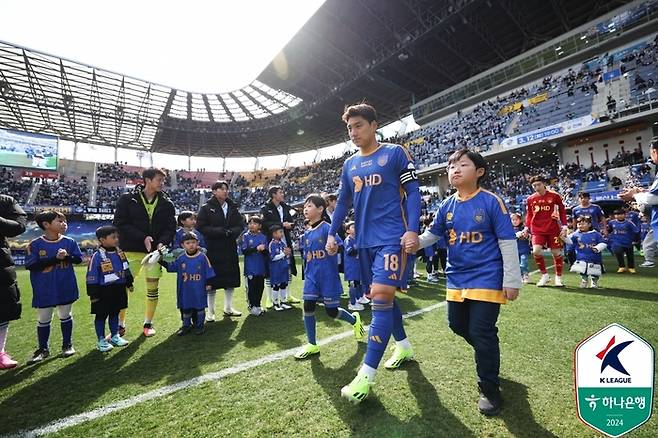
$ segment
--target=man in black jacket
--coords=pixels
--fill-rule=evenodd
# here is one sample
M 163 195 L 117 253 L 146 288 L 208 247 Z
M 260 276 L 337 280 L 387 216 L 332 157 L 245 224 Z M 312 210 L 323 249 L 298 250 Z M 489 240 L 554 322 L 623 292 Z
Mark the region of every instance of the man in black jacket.
M 116 205 L 113 223 L 119 230 L 121 248 L 125 253 L 129 261 L 132 273 L 136 278 L 141 268 L 140 263 L 145 254 L 170 244 L 176 232 L 176 225 L 174 204 L 163 191 L 166 174 L 161 169 L 149 168 L 142 172 L 143 185 L 139 185 L 131 192 L 121 195 Z M 162 274 L 160 265 L 156 264 L 145 270 L 147 301 L 143 332 L 146 337 L 154 336 L 155 332 L 152 322 L 158 301 L 158 292 L 159 280 Z M 120 314 L 120 333 L 122 337 L 125 330 L 125 308 Z
M 16 279 L 16 273 L 7 238 L 17 236 L 26 231 L 26 214 L 20 206 L 12 197 L 5 195 L 0 195 L 0 369 L 14 368 L 18 364 L 5 351 L 5 347 L 8 330 L 9 321 L 19 319 L 21 315 L 20 293 Z
M 286 244 L 290 249 L 290 256 L 289 260 L 290 266 L 290 273 L 296 276 L 297 274 L 293 248 L 293 239 L 291 233 L 294 227 L 294 220 L 291 214 L 292 207 L 283 202 L 285 194 L 281 186 L 273 186 L 268 190 L 270 201 L 261 207 L 260 213 L 263 221 L 263 232 L 267 237 L 268 243 L 272 238 L 272 234 L 270 230 L 273 225 L 280 225 L 284 231 L 284 239 Z M 268 278 L 266 284 L 268 303 L 268 307 L 270 306 L 271 296 L 271 285 Z M 300 303 L 300 300 L 288 293 L 288 297 L 285 301 L 289 303 Z
M 215 272 L 216 276 L 209 281 L 212 290 L 208 293 L 206 321 L 211 322 L 215 320 L 215 305 L 216 289 L 225 289 L 224 316 L 241 316 L 241 312 L 232 307 L 233 289 L 240 286 L 240 271 L 237 250 L 237 239 L 245 228 L 245 222 L 243 217 L 239 212 L 237 204 L 228 198 L 229 188 L 227 181 L 217 181 L 211 187 L 213 195 L 201 208 L 197 216 L 197 229 L 204 236 L 207 246 L 207 255 Z

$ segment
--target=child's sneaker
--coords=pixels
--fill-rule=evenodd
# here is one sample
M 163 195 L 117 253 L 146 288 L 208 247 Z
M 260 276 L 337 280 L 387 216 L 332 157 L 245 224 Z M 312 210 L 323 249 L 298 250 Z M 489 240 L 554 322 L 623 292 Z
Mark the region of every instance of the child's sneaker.
M 223 313 L 225 315 L 223 316 L 232 317 L 238 317 L 242 316 L 242 313 L 235 309 L 231 308 L 229 309 L 225 309 Z
M 626 268 L 624 267 L 619 267 L 617 271 L 617 273 L 622 273 L 626 272 Z
M 118 334 L 111 337 L 110 341 L 113 346 L 119 347 L 123 347 L 129 344 L 129 341 L 125 340 Z
M 216 318 L 215 314 L 210 312 L 206 314 L 205 318 L 205 322 L 208 323 L 215 322 Z
M 177 336 L 184 336 L 190 333 L 191 329 L 191 326 L 183 326 L 179 328 L 176 333 Z
M 354 304 L 349 304 L 348 306 L 348 310 L 351 311 L 361 311 L 365 309 L 365 307 L 361 304 L 357 302 Z
M 528 284 L 529 282 L 529 275 L 527 274 L 523 274 L 522 277 L 522 283 L 524 284 Z
M 655 267 L 655 262 L 648 261 L 644 261 L 640 266 L 640 267 L 647 268 L 651 268 Z
M 153 327 L 151 323 L 145 323 L 143 327 L 143 333 L 145 337 L 151 337 L 155 335 L 156 334 L 156 330 Z
M 561 276 L 556 275 L 554 279 L 554 286 L 557 287 L 562 287 L 565 285 L 562 283 L 562 279 Z
M 50 356 L 49 350 L 46 348 L 42 348 L 38 349 L 34 352 L 32 358 L 26 363 L 29 365 L 35 364 L 41 362 L 45 359 Z
M 273 307 L 275 311 L 283 311 L 284 309 L 279 301 L 277 301 L 273 303 Z
M 61 352 L 62 357 L 66 358 L 74 355 L 76 352 L 72 345 L 70 344 L 68 345 L 64 345 L 62 348 L 62 354 Z
M 588 283 L 587 279 L 581 279 L 580 284 L 580 288 L 587 288 L 588 284 Z
M 598 281 L 598 279 L 592 278 L 590 284 L 590 288 L 595 288 L 593 289 L 599 288 Z
M 5 352 L 0 352 L 0 369 L 9 369 L 13 368 L 17 366 L 18 362 L 12 359 L 10 355 Z
M 370 300 L 367 297 L 363 296 L 356 301 L 360 304 L 370 304 Z
M 101 338 L 103 339 L 98 340 L 97 347 L 99 351 L 104 353 L 108 352 L 114 348 L 112 344 L 108 342 L 105 338 Z
M 635 274 L 636 273 L 636 269 L 634 268 L 628 268 L 628 272 L 632 274 Z
M 289 305 L 284 302 L 281 302 L 280 305 L 283 310 L 288 310 L 292 309 L 292 306 Z

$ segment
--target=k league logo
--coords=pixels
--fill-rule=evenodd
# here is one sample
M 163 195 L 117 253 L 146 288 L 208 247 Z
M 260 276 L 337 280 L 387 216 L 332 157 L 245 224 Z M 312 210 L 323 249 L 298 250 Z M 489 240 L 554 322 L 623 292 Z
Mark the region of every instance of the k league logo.
M 575 350 L 575 379 L 578 416 L 585 424 L 610 437 L 618 437 L 640 426 L 651 417 L 654 385 L 654 349 L 646 341 L 628 329 L 618 324 L 611 324 L 580 343 Z

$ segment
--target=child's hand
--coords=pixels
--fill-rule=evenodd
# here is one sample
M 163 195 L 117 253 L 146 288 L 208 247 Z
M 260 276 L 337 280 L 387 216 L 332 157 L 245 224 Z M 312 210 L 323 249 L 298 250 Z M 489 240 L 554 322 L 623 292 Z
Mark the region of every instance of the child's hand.
M 284 253 L 286 256 L 290 256 L 291 255 L 291 251 L 289 247 L 285 247 L 287 248 L 284 248 Z
M 56 256 L 57 259 L 62 260 L 68 255 L 68 253 L 65 248 L 62 248 L 58 249 Z
M 256 249 L 260 252 L 264 251 L 266 247 L 265 246 L 264 244 L 261 244 L 257 246 Z

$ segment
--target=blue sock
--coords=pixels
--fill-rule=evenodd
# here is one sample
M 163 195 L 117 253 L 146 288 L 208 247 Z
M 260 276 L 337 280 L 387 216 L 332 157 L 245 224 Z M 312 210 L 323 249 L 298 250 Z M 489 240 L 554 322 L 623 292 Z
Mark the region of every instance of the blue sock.
M 350 324 L 350 325 L 354 325 L 356 322 L 356 318 L 350 313 L 344 309 L 340 307 L 338 309 L 338 314 L 336 318 L 337 319 L 344 321 Z
M 40 349 L 49 349 L 49 338 L 51 325 L 50 321 L 46 323 L 38 323 L 37 327 L 38 343 Z
M 404 329 L 402 315 L 400 307 L 396 299 L 394 299 L 393 306 L 393 323 L 392 334 L 395 340 L 398 341 L 405 339 L 407 337 L 406 333 Z
M 191 318 L 191 313 L 187 313 L 187 312 L 182 314 L 182 322 L 184 327 L 191 327 L 192 323 Z
M 119 327 L 119 314 L 117 313 L 115 314 L 110 314 L 108 317 L 108 323 L 110 330 L 111 335 L 113 336 L 118 335 Z
M 67 346 L 71 345 L 72 334 L 73 326 L 73 320 L 72 316 L 68 316 L 70 317 L 60 320 L 60 324 L 62 333 L 62 339 L 63 346 Z
M 203 328 L 205 321 L 205 309 L 204 309 L 197 311 L 197 316 L 196 327 L 201 328 Z
M 315 313 L 304 313 L 303 320 L 304 318 L 304 324 L 308 342 L 311 344 L 316 345 L 316 320 Z
M 367 349 L 364 361 L 364 363 L 372 368 L 377 369 L 384 353 L 393 329 L 393 303 L 378 299 L 373 299 L 372 304 L 372 321 L 370 325 Z
M 94 320 L 94 324 L 95 330 L 98 340 L 104 339 L 105 337 L 104 327 L 105 325 L 105 321 L 98 318 Z
M 349 289 L 349 300 L 350 304 L 354 305 L 355 304 L 357 299 L 358 299 L 357 294 L 358 296 L 357 288 L 351 287 Z

